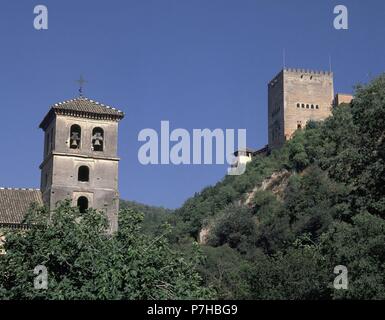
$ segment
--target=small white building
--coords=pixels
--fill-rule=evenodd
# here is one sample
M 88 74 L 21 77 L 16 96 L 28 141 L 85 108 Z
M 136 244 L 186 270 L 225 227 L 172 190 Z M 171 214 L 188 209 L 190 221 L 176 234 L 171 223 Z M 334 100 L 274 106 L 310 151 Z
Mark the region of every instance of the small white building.
M 255 151 L 249 148 L 244 148 L 246 149 L 241 149 L 234 152 L 234 156 L 236 157 L 234 163 L 230 166 L 232 167 L 236 167 L 240 164 L 246 164 L 252 160 L 252 157 Z

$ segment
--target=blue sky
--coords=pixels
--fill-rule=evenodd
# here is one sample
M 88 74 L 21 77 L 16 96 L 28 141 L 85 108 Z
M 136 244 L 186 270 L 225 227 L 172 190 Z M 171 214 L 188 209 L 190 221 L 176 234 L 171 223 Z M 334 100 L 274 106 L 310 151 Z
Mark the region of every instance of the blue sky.
M 43 155 L 43 135 L 38 126 L 51 104 L 78 96 L 76 81 L 81 73 L 88 81 L 84 91 L 86 96 L 123 110 L 127 116 L 120 124 L 119 153 L 122 159 L 120 166 L 120 190 L 122 198 L 174 208 L 207 185 L 213 184 L 226 174 L 226 165 L 142 166 L 137 159 L 138 150 L 141 144 L 137 139 L 138 132 L 144 128 L 160 129 L 160 120 L 169 120 L 172 129 L 214 128 L 246 128 L 248 145 L 255 148 L 263 146 L 267 140 L 267 82 L 282 68 L 282 52 L 285 47 L 287 67 L 328 70 L 330 53 L 335 77 L 335 92 L 351 92 L 355 84 L 364 82 L 385 70 L 385 4 L 383 0 L 373 1 L 314 1 L 200 0 L 50 1 L 20 1 L 2 0 L 1 4 L 0 27 L 0 116 L 2 129 L 0 167 L 0 187 L 39 187 L 40 181 L 39 165 Z M 37 31 L 33 28 L 33 8 L 39 4 L 47 5 L 49 13 L 49 30 Z M 349 30 L 335 30 L 333 26 L 333 7 L 338 4 L 346 5 L 349 11 Z

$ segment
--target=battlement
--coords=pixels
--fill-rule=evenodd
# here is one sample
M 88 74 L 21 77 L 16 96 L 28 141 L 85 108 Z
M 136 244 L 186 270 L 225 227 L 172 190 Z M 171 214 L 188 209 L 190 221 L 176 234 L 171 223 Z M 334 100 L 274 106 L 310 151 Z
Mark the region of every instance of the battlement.
M 289 74 L 293 75 L 294 74 L 299 76 L 302 78 L 305 76 L 310 76 L 311 80 L 313 76 L 317 76 L 329 78 L 333 78 L 333 72 L 328 71 L 316 70 L 307 69 L 295 68 L 284 68 L 269 82 L 269 86 L 273 87 L 274 86 L 275 86 L 278 81 L 283 78 L 284 74 Z
M 328 71 L 316 70 L 305 69 L 293 68 L 284 68 L 283 71 L 288 72 L 302 74 L 320 75 L 326 75 L 333 76 L 333 72 Z

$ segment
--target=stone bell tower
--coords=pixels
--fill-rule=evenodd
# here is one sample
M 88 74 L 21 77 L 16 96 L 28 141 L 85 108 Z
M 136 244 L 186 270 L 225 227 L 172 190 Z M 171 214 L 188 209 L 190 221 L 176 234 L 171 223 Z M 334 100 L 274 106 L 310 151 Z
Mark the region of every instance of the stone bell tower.
M 44 203 L 52 211 L 56 206 L 57 202 L 66 199 L 71 199 L 73 206 L 78 206 L 81 213 L 90 208 L 104 211 L 108 218 L 110 226 L 110 232 L 116 231 L 118 226 L 117 219 L 119 207 L 118 176 L 118 167 L 119 159 L 117 154 L 118 123 L 124 116 L 124 112 L 84 97 L 80 97 L 53 105 L 39 126 L 45 133 L 44 160 L 40 166 L 41 172 L 41 189 Z

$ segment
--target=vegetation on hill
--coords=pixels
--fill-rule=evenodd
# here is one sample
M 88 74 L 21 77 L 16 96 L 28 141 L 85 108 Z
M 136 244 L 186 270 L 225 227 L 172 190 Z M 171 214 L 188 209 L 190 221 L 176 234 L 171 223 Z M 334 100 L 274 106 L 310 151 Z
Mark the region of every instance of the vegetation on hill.
M 162 236 L 153 238 L 143 233 L 141 229 L 144 215 L 131 209 L 121 210 L 119 218 L 119 232 L 113 236 L 106 234 L 107 220 L 102 213 L 91 210 L 82 215 L 77 208 L 71 208 L 69 202 L 63 202 L 50 217 L 44 209 L 34 208 L 28 217 L 28 222 L 36 226 L 30 229 L 6 233 L 5 254 L 0 256 L 0 299 L 156 299 L 197 299 L 214 297 L 214 292 L 203 287 L 201 278 L 196 269 L 201 256 L 197 247 L 187 257 L 171 248 L 166 238 Z M 47 289 L 36 289 L 34 284 L 35 280 L 42 280 L 34 271 L 37 266 L 44 266 L 47 271 Z M 168 233 L 167 226 L 161 230 L 164 235 Z
M 160 231 L 159 226 L 165 223 L 167 219 L 173 211 L 173 210 L 161 207 L 152 206 L 143 204 L 135 201 L 120 200 L 120 210 L 129 209 L 139 212 L 143 214 L 143 220 L 141 226 L 141 230 L 147 234 L 151 234 L 152 235 Z
M 358 86 L 352 103 L 334 108 L 332 116 L 323 122 L 310 122 L 304 130 L 300 130 L 279 150 L 275 150 L 269 157 L 257 157 L 248 165 L 246 173 L 240 176 L 227 176 L 216 185 L 205 189 L 190 199 L 174 213 L 173 222 L 176 227 L 172 239 L 183 250 L 187 250 L 188 237 L 198 240 L 201 229 L 205 231 L 206 239 L 204 249 L 206 260 L 200 269 L 207 285 L 215 287 L 220 298 L 253 299 L 321 299 L 346 298 L 385 299 L 385 91 L 385 74 L 365 86 Z M 349 283 L 348 290 L 336 290 L 333 286 L 333 281 L 337 275 L 332 272 L 337 265 L 347 266 Z M 287 172 L 290 176 L 287 181 L 277 179 L 278 173 Z M 267 188 L 263 187 L 267 180 L 271 185 Z
M 237 299 L 385 299 L 385 74 L 364 86 L 357 86 L 353 103 L 333 108 L 333 115 L 323 122 L 309 122 L 305 129 L 297 131 L 290 141 L 267 157 L 257 156 L 249 165 L 242 176 L 227 176 L 214 186 L 207 187 L 174 212 L 122 201 L 122 207 L 127 207 L 120 213 L 120 228 L 118 234 L 110 237 L 103 232 L 106 222 L 104 216 L 91 210 L 84 215 L 64 203 L 48 221 L 39 209 L 32 210 L 30 220 L 36 224 L 32 229 L 8 234 L 5 246 L 7 254 L 0 257 L 0 298 L 121 299 L 147 299 L 206 298 Z M 49 289 L 38 291 L 33 289 L 34 267 L 42 264 L 48 268 Z M 348 273 L 348 289 L 337 290 L 333 285 L 335 266 L 346 266 Z M 144 216 L 137 211 L 145 212 Z

